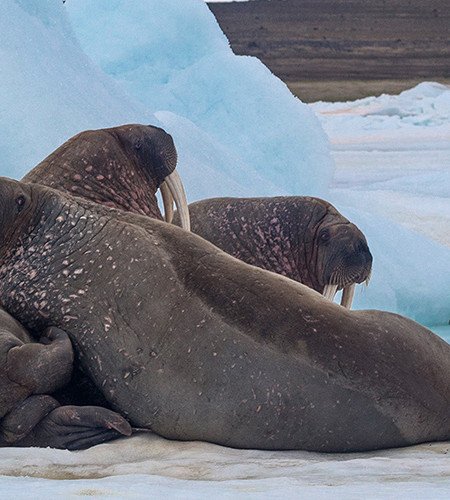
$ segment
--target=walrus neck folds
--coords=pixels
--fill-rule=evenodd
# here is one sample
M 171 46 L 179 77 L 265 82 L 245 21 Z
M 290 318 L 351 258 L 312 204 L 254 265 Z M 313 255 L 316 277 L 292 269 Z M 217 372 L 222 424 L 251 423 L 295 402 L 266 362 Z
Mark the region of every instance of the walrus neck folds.
M 68 297 L 65 284 L 58 288 L 53 284 L 58 280 L 79 280 L 82 268 L 75 265 L 80 255 L 85 254 L 84 240 L 100 232 L 106 223 L 100 219 L 94 228 L 91 224 L 91 216 L 85 214 L 85 210 L 75 203 L 57 206 L 57 199 L 49 197 L 37 212 L 51 212 L 50 217 L 35 217 L 29 228 L 18 241 L 7 260 L 0 265 L 0 288 L 4 300 L 1 305 L 12 315 L 17 318 L 30 330 L 36 330 L 57 322 L 65 322 L 70 316 L 70 305 L 77 297 Z M 66 271 L 69 264 L 74 271 L 70 273 Z M 84 283 L 80 283 L 79 291 L 81 295 Z M 27 286 L 28 290 L 26 294 L 21 291 Z M 24 310 L 28 310 L 26 316 L 22 315 Z

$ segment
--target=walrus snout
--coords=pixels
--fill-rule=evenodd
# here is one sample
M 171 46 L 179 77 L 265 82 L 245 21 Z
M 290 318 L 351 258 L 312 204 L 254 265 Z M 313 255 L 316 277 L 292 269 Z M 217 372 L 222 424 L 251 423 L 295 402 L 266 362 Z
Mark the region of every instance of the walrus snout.
M 373 258 L 366 242 L 361 240 L 357 242 L 350 242 L 342 249 L 342 261 L 345 272 L 339 275 L 340 266 L 337 264 L 335 272 L 331 274 L 329 283 L 337 283 L 339 289 L 343 288 L 349 283 L 355 283 L 359 284 L 365 281 L 370 276 Z
M 350 308 L 352 304 L 355 289 L 355 285 L 364 282 L 368 283 L 371 273 L 373 258 L 364 236 L 354 224 L 345 224 L 340 227 L 328 228 L 328 230 L 332 235 L 332 245 L 327 244 L 331 239 L 331 234 L 327 240 L 322 242 L 324 247 L 322 260 L 323 264 L 323 284 L 324 282 L 323 295 L 332 302 L 338 290 L 343 290 L 341 302 L 342 306 Z

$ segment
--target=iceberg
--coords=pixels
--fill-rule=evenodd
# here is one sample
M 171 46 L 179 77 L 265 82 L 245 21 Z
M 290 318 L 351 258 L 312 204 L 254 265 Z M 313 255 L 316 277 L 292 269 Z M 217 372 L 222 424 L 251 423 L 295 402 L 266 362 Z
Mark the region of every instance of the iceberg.
M 1 175 L 19 179 L 65 140 L 84 129 L 117 125 L 127 121 L 136 121 L 156 124 L 157 120 L 149 110 L 126 93 L 114 80 L 103 73 L 83 52 L 72 29 L 62 1 L 42 0 L 35 2 L 24 0 L 6 0 L 0 3 L 0 136 L 2 145 L 0 155 Z
M 252 170 L 264 174 L 264 178 L 286 192 L 325 194 L 332 170 L 328 141 L 316 117 L 309 107 L 293 97 L 286 85 L 277 78 L 255 57 L 235 56 L 210 10 L 202 0 L 190 0 L 182 3 L 178 0 L 143 0 L 97 1 L 67 1 L 67 7 L 73 27 L 84 50 L 100 68 L 120 82 L 131 94 L 153 111 L 169 111 L 188 119 L 237 156 Z

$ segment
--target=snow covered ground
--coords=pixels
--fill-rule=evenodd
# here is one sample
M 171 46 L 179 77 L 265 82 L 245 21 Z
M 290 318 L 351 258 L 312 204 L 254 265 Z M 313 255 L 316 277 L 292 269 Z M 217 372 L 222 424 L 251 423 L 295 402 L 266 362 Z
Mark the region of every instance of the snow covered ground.
M 327 499 L 386 499 L 391 498 L 433 500 L 448 498 L 450 479 L 448 472 L 450 446 L 446 443 L 427 444 L 409 448 L 365 453 L 343 454 L 322 454 L 298 451 L 286 452 L 267 452 L 251 450 L 237 450 L 199 442 L 171 442 L 155 436 L 141 435 L 92 448 L 81 453 L 47 449 L 20 450 L 16 449 L 0 450 L 0 498 L 20 500 L 58 498 L 102 498 L 113 499 L 136 498 L 179 499 L 227 498 L 231 499 L 266 498 L 286 499 L 290 498 Z
M 355 306 L 394 310 L 429 325 L 449 341 L 450 300 L 450 126 L 449 113 L 450 89 L 429 82 L 396 96 L 381 96 L 350 103 L 317 103 L 303 106 L 257 59 L 233 56 L 224 37 L 202 0 L 143 0 L 139 2 L 128 0 L 66 1 L 65 8 L 59 0 L 3 0 L 0 4 L 0 174 L 19 178 L 66 139 L 81 130 L 132 122 L 160 124 L 173 134 L 179 151 L 179 171 L 186 185 L 189 200 L 221 195 L 320 194 L 330 200 L 365 232 L 375 259 L 371 285 L 358 291 Z M 448 443 L 425 444 L 417 447 L 360 454 L 328 455 L 304 452 L 269 452 L 234 450 L 203 443 L 176 443 L 146 434 L 80 452 L 33 449 L 0 449 L 0 498 L 101 498 L 205 498 L 295 497 L 318 498 L 447 498 L 450 485 Z M 320 123 L 330 138 L 330 149 Z

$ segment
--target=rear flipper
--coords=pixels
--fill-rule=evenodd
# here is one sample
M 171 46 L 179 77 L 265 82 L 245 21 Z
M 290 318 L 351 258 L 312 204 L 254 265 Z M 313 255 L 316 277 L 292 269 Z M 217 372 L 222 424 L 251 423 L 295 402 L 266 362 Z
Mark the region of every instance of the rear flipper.
M 20 422 L 19 429 L 15 428 L 10 424 L 7 430 L 9 439 L 4 445 L 26 447 L 30 446 L 41 447 L 48 447 L 73 450 L 83 449 L 124 436 L 130 436 L 132 432 L 131 428 L 127 421 L 117 413 L 101 407 L 91 406 L 61 406 L 52 410 L 30 430 L 28 426 L 24 433 L 25 437 L 21 438 L 21 429 L 24 422 L 30 421 L 31 407 L 37 420 L 42 413 L 42 402 L 34 398 L 48 398 L 59 404 L 49 396 L 31 396 L 8 415 L 2 423 L 3 427 L 8 417 L 14 413 L 12 421 Z M 19 437 L 19 440 L 10 440 L 15 436 Z

